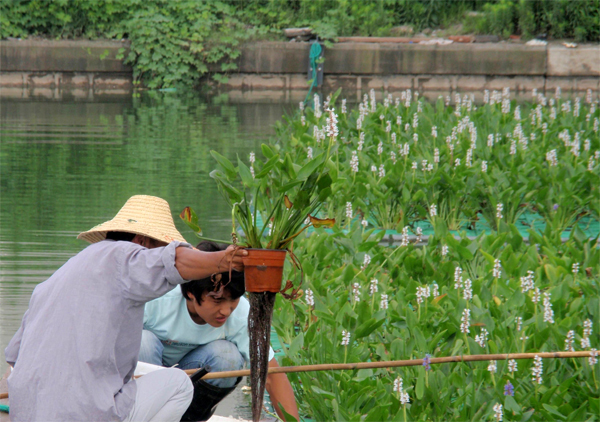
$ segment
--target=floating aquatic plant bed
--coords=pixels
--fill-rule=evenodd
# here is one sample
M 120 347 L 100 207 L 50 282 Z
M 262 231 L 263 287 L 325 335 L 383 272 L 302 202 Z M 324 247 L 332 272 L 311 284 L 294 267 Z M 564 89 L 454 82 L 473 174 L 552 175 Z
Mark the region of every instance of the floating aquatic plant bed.
M 377 101 L 373 92 L 351 110 L 338 95 L 300 110 L 277 126 L 279 141 L 274 147 L 280 155 L 289 155 L 298 166 L 325 150 L 326 109 L 336 109 L 339 135 L 330 152 L 331 193 L 321 210 L 338 221 L 325 235 L 297 237 L 293 251 L 302 261 L 305 279 L 303 299 L 291 302 L 277 298 L 272 322 L 285 350 L 284 366 L 310 365 L 325 362 L 343 363 L 374 362 L 474 354 L 531 353 L 559 350 L 592 352 L 599 344 L 592 330 L 600 324 L 600 252 L 598 246 L 600 166 L 600 114 L 594 93 L 563 101 L 559 91 L 547 96 L 534 93 L 529 103 L 516 104 L 509 91 L 485 93 L 483 105 L 475 105 L 470 97 L 459 95 L 427 103 L 409 91 Z M 353 372 L 319 372 L 290 374 L 302 411 L 316 420 L 500 420 L 595 420 L 600 412 L 599 390 L 600 366 L 593 360 L 549 360 L 535 366 L 522 361 L 466 362 L 450 366 L 418 366 L 358 370 Z M 386 247 L 380 244 L 393 231 L 399 235 L 398 244 Z M 418 237 L 428 235 L 428 243 L 416 247 Z

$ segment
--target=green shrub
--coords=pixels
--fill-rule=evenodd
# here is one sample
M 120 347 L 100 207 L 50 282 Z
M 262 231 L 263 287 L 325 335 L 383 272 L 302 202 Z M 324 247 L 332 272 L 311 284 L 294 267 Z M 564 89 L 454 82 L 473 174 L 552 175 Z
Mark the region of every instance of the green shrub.
M 83 36 L 91 38 L 104 37 L 114 37 L 122 19 L 130 11 L 130 5 L 128 1 L 120 0 L 105 0 L 101 2 L 94 2 L 86 0 L 3 0 L 0 4 L 0 37 L 25 37 L 29 35 L 37 35 L 54 38 L 75 38 Z
M 12 1 L 0 2 L 0 38 L 15 37 L 24 37 L 28 35 L 29 31 L 27 25 L 26 19 L 24 18 L 25 10 L 27 7 L 23 2 L 14 0 Z
M 228 4 L 221 2 L 212 2 L 156 0 L 152 2 L 135 0 L 130 3 L 134 11 L 127 20 L 123 22 L 124 29 L 132 43 L 126 61 L 134 66 L 134 79 L 142 81 L 151 88 L 169 87 L 176 84 L 193 85 L 198 82 L 201 76 L 211 71 L 224 72 L 237 68 L 233 61 L 239 54 L 238 43 L 249 35 L 246 28 L 235 16 L 234 9 Z M 208 66 L 219 63 L 212 69 Z
M 484 6 L 484 10 L 486 17 L 487 30 L 492 33 L 503 36 L 504 38 L 508 38 L 511 34 L 515 33 L 515 2 L 510 0 L 501 0 L 497 3 L 489 3 Z
M 520 0 L 518 6 L 518 15 L 519 25 L 521 32 L 522 36 L 527 39 L 534 38 L 538 29 L 536 15 L 535 11 L 536 7 L 536 2 L 525 0 Z
M 576 2 L 565 0 L 557 0 L 552 2 L 544 2 L 545 9 L 544 12 L 550 17 L 549 24 L 550 34 L 555 38 L 575 38 L 578 42 L 589 41 L 600 41 L 600 2 L 597 0 Z

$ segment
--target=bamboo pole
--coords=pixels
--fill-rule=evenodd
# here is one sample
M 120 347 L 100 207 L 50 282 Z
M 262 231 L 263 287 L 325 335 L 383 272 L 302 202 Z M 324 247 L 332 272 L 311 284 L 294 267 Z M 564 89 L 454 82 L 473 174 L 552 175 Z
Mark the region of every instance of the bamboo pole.
M 593 356 L 591 351 L 578 351 L 574 352 L 548 352 L 530 353 L 496 354 L 464 355 L 430 358 L 429 362 L 431 365 L 446 363 L 485 361 L 495 360 L 499 361 L 513 359 L 517 360 L 526 359 L 533 359 L 536 355 L 543 359 L 562 358 L 581 358 Z M 423 365 L 423 359 L 411 359 L 409 360 L 386 361 L 337 364 L 323 364 L 280 367 L 273 367 L 268 369 L 268 374 L 307 372 L 321 371 L 342 370 L 367 369 L 400 367 L 411 366 L 419 366 Z M 237 377 L 250 375 L 250 369 L 245 370 L 214 372 L 209 372 L 201 379 L 213 379 Z M 197 369 L 185 370 L 186 374 L 191 375 L 197 371 Z M 4 399 L 8 398 L 8 393 L 0 393 L 0 399 Z
M 340 370 L 367 369 L 384 368 L 411 366 L 419 366 L 423 364 L 423 359 L 412 359 L 408 360 L 366 362 L 339 364 L 323 364 L 280 367 L 275 367 L 267 369 L 269 374 L 280 373 L 289 373 Z M 437 364 L 457 362 L 462 362 L 519 359 L 532 359 L 536 356 L 543 358 L 567 358 L 590 357 L 591 351 L 580 351 L 578 352 L 551 352 L 529 353 L 498 354 L 465 355 L 442 357 L 436 358 L 432 357 L 429 361 L 430 364 Z M 214 372 L 209 372 L 201 379 L 213 379 L 246 376 L 250 375 L 250 370 L 245 370 Z M 196 369 L 184 371 L 190 375 L 196 372 Z

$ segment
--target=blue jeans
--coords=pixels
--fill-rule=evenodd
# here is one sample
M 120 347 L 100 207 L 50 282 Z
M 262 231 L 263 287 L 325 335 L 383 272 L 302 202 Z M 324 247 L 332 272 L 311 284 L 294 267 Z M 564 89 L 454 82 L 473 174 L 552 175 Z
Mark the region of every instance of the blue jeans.
M 200 346 L 186 354 L 178 363 L 178 368 L 183 369 L 194 369 L 206 366 L 210 366 L 212 372 L 217 372 L 239 370 L 243 368 L 245 361 L 238 349 L 236 345 L 226 340 L 217 340 Z M 163 366 L 162 358 L 164 347 L 160 340 L 151 332 L 147 330 L 143 330 L 141 346 L 138 360 L 140 361 Z M 206 382 L 217 387 L 224 388 L 229 388 L 234 386 L 237 378 L 226 378 L 205 380 Z

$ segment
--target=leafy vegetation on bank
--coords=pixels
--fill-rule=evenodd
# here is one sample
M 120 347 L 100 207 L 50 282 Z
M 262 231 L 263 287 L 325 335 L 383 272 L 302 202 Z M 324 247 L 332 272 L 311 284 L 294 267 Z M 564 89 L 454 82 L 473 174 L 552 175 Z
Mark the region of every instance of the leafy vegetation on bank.
M 599 240 L 600 202 L 600 112 L 590 90 L 585 98 L 563 99 L 560 90 L 550 97 L 534 93 L 532 103 L 516 104 L 508 90 L 484 93 L 484 104 L 476 105 L 469 96 L 441 97 L 431 105 L 411 92 L 377 101 L 374 91 L 353 108 L 334 94 L 323 103 L 315 96 L 314 107 L 304 109 L 279 126 L 278 142 L 267 149 L 285 158 L 270 170 L 274 196 L 279 194 L 281 178 L 298 173 L 326 150 L 331 152 L 329 166 L 332 194 L 322 213 L 336 216 L 336 227 L 327 233 L 296 238 L 293 251 L 302 262 L 305 278 L 303 299 L 295 301 L 277 300 L 273 324 L 285 348 L 284 365 L 379 361 L 489 353 L 589 351 L 587 358 L 478 362 L 370 370 L 330 371 L 290 374 L 303 410 L 315 420 L 512 420 L 597 420 L 600 409 L 599 393 L 598 336 L 592 334 L 600 322 L 600 257 Z M 254 155 L 249 166 L 258 173 L 270 157 Z M 538 225 L 518 219 L 526 212 L 544 225 Z M 387 246 L 385 237 L 396 232 L 396 244 Z
M 136 79 L 153 88 L 169 87 L 177 84 L 194 85 L 204 74 L 220 75 L 234 69 L 240 42 L 259 38 L 282 39 L 282 28 L 310 26 L 322 39 L 334 40 L 338 36 L 382 36 L 404 34 L 399 26 L 410 26 L 414 32 L 435 28 L 445 29 L 450 33 L 489 33 L 507 37 L 515 32 L 527 38 L 543 33 L 555 38 L 573 38 L 577 41 L 600 41 L 600 0 L 579 1 L 563 0 L 530 1 L 526 0 L 469 1 L 459 0 L 363 0 L 359 1 L 345 0 L 317 1 L 311 0 L 212 0 L 208 1 L 190 0 L 107 0 L 101 1 L 79 0 L 6 0 L 0 3 L 0 38 L 38 36 L 54 38 L 128 38 L 131 42 L 131 50 L 125 60 L 133 65 Z

